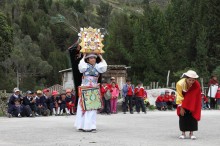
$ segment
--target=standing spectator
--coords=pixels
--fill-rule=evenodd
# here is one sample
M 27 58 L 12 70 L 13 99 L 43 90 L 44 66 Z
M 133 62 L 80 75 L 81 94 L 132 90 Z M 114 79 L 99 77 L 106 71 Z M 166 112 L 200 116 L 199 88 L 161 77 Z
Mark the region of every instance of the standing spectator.
M 113 88 L 112 87 L 112 86 L 113 81 L 115 83 L 115 87 L 120 91 L 118 84 L 116 82 L 115 77 L 111 77 L 110 82 L 110 84 L 108 84 L 109 89 Z
M 178 81 L 176 85 L 177 94 L 176 103 L 178 104 L 177 113 L 178 117 L 179 115 L 179 127 L 182 134 L 179 138 L 181 139 L 185 139 L 186 137 L 185 131 L 186 132 L 187 131 L 191 132 L 189 134 L 190 139 L 192 139 L 193 140 L 197 138 L 193 135 L 193 132 L 198 130 L 198 121 L 200 120 L 201 116 L 201 88 L 199 83 L 196 79 L 199 77 L 195 71 L 191 70 L 190 70 L 183 74 L 182 79 Z
M 37 108 L 38 114 L 43 116 L 47 116 L 49 112 L 48 112 L 46 103 L 46 99 L 43 95 L 42 91 L 41 90 L 37 90 L 36 104 Z
M 216 75 L 212 75 L 210 80 L 209 81 L 208 85 L 209 87 L 209 88 L 214 85 L 217 85 L 218 87 L 219 83 Z M 216 105 L 216 98 L 212 97 L 208 97 L 210 98 L 210 105 L 211 109 L 215 109 Z
M 70 112 L 71 115 L 74 115 L 75 113 L 75 107 L 76 99 L 74 95 L 72 93 L 71 89 L 67 89 L 66 92 L 66 103 L 67 107 Z
M 134 91 L 136 100 L 136 110 L 138 113 L 139 115 L 140 111 L 140 106 L 142 109 L 142 113 L 143 111 L 146 115 L 146 106 L 144 104 L 144 100 L 145 94 L 146 96 L 145 90 L 142 83 L 140 81 Z
M 58 103 L 59 99 L 58 95 L 59 93 L 58 92 L 54 90 L 52 93 L 52 95 L 50 101 L 50 109 L 54 110 L 53 111 L 53 114 L 56 116 L 60 114 L 60 108 Z
M 62 115 L 65 109 L 66 114 L 69 115 L 70 115 L 70 113 L 68 109 L 67 108 L 66 102 L 67 104 L 66 99 L 66 94 L 64 93 L 63 92 L 60 96 L 60 100 L 59 98 L 60 104 L 60 115 Z
M 216 94 L 216 98 L 215 96 L 217 103 L 217 108 L 220 109 L 220 89 L 219 87 Z
M 167 109 L 167 105 L 164 98 L 165 93 L 163 92 L 161 92 L 161 95 L 157 97 L 156 102 L 156 106 L 158 110 L 166 110 Z
M 111 96 L 112 94 L 111 101 L 111 113 L 116 114 L 117 110 L 117 104 L 119 93 L 119 89 L 115 86 L 118 85 L 114 82 L 111 83 L 111 88 L 110 89 L 112 93 Z
M 219 85 L 219 83 L 216 75 L 212 75 L 210 80 L 209 81 L 208 86 L 210 87 L 212 85 Z
M 110 101 L 111 97 L 112 97 L 111 92 L 108 85 L 106 81 L 103 81 L 101 85 L 101 88 L 100 88 L 103 101 L 103 107 L 104 107 L 101 113 L 105 113 L 109 115 L 110 115 L 111 111 L 111 107 L 110 103 L 111 105 Z
M 26 95 L 23 99 L 23 105 L 25 106 L 29 106 L 31 110 L 32 114 L 33 115 L 38 116 L 36 104 L 36 101 L 33 97 L 33 92 L 29 91 L 28 92 L 27 90 Z
M 128 102 L 129 104 L 130 114 L 133 114 L 133 107 L 132 103 L 133 105 L 132 99 L 133 101 L 134 90 L 134 86 L 132 85 L 130 80 L 128 79 L 127 78 L 126 83 L 123 87 L 122 91 L 124 103 L 123 104 L 123 110 L 124 114 L 126 114 L 127 108 Z

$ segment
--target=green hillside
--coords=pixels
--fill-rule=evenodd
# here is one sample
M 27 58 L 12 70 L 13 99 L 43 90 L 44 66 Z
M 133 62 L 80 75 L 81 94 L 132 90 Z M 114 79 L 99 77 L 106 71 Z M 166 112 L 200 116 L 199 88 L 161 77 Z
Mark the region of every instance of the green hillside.
M 220 32 L 220 20 L 219 16 L 220 4 L 220 0 L 142 0 L 40 0 L 0 0 L 0 83 L 0 89 L 6 89 L 10 91 L 19 83 L 20 89 L 25 90 L 29 89 L 32 90 L 39 89 L 61 83 L 61 76 L 57 71 L 70 67 L 69 55 L 66 49 L 70 46 L 77 40 L 77 31 L 81 27 L 86 27 L 90 26 L 100 28 L 105 28 L 106 34 L 104 44 L 106 53 L 103 55 L 109 64 L 123 64 L 132 67 L 128 72 L 134 83 L 138 80 L 143 81 L 145 85 L 149 85 L 151 81 L 158 81 L 160 86 L 164 86 L 166 81 L 167 71 L 170 70 L 171 74 L 170 78 L 171 82 L 175 82 L 184 71 L 191 68 L 197 71 L 202 78 L 207 82 L 211 74 L 215 74 L 220 75 Z

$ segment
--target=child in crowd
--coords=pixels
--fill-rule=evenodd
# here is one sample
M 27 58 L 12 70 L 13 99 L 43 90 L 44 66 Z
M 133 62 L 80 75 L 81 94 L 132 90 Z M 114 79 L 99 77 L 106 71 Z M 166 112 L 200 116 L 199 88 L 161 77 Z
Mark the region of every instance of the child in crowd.
M 60 108 L 58 103 L 59 99 L 58 94 L 59 94 L 55 89 L 52 93 L 52 95 L 50 101 L 50 110 L 51 108 L 53 112 L 53 116 L 54 115 L 56 116 L 60 114 Z
M 202 109 L 210 109 L 210 106 L 208 98 L 206 97 L 204 93 L 201 93 L 202 99 Z
M 163 92 L 161 92 L 161 95 L 157 97 L 156 102 L 156 106 L 158 110 L 166 110 L 167 109 L 167 105 L 165 101 L 164 102 L 164 97 L 165 93 Z
M 137 87 L 135 88 L 134 92 L 136 100 L 135 104 L 136 102 L 136 110 L 139 114 L 140 112 L 140 106 L 142 109 L 142 113 L 143 111 L 146 115 L 146 106 L 144 104 L 145 90 L 142 83 L 140 82 L 139 82 Z
M 46 99 L 43 95 L 42 91 L 40 90 L 37 91 L 36 103 L 38 114 L 44 116 L 48 116 L 49 112 L 48 112 L 46 103 Z
M 165 93 L 164 100 L 166 103 L 167 104 L 167 108 L 170 110 L 174 110 L 174 104 L 175 106 L 174 97 L 168 94 L 170 93 L 169 90 L 165 90 Z M 174 93 L 175 93 L 175 92 L 174 91 Z
M 71 115 L 74 115 L 76 111 L 74 110 L 76 110 L 75 107 L 76 99 L 74 95 L 72 93 L 71 89 L 67 89 L 66 92 L 66 105 L 68 109 L 69 110 Z
M 103 104 L 103 110 L 100 112 L 104 114 L 105 113 L 109 115 L 111 111 L 110 106 L 110 100 L 112 96 L 111 97 L 111 93 L 106 81 L 102 81 L 101 88 L 100 86 L 101 93 Z
M 220 88 L 218 88 L 215 98 L 216 98 L 217 108 L 218 109 L 220 109 Z
M 66 94 L 64 93 L 63 92 L 60 96 L 59 102 L 60 104 L 60 115 L 62 115 L 65 109 L 66 114 L 69 115 L 70 115 L 70 113 L 68 109 L 67 108 L 66 102 L 67 104 L 66 99 Z
M 119 94 L 119 90 L 116 86 L 116 83 L 114 82 L 113 81 L 111 85 L 111 89 L 110 89 L 112 94 L 111 101 L 111 113 L 116 114 L 117 112 L 117 103 Z

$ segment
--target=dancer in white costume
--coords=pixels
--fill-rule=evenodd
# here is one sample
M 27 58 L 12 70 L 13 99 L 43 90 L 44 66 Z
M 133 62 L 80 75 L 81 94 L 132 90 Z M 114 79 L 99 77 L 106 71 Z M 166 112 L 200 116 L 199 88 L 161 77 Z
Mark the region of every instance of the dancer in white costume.
M 107 64 L 105 60 L 103 59 L 101 55 L 99 55 L 101 61 L 100 63 L 96 63 L 96 61 L 97 55 L 93 54 L 86 54 L 88 55 L 84 55 L 84 56 L 80 61 L 79 65 L 78 66 L 80 72 L 83 73 L 82 82 L 81 86 L 88 86 L 95 87 L 99 84 L 97 83 L 98 81 L 99 73 L 103 73 L 106 72 L 107 68 Z M 79 130 L 85 131 L 88 132 L 96 131 L 96 120 L 97 110 L 87 111 L 85 111 L 84 114 L 80 103 L 82 99 L 80 97 L 78 101 L 76 120 L 75 123 L 75 127 Z

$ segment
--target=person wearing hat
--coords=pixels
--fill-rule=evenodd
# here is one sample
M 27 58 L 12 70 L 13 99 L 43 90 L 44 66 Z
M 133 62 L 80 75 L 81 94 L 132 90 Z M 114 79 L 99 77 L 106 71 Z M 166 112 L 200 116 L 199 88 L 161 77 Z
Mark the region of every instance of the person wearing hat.
M 165 94 L 164 92 L 161 92 L 161 95 L 157 97 L 156 102 L 156 106 L 158 110 L 163 111 L 161 110 L 166 110 L 167 109 L 167 105 L 164 98 Z
M 14 88 L 13 91 L 14 93 L 10 96 L 8 104 L 8 116 L 10 117 L 14 116 L 13 112 L 14 114 L 13 110 L 14 112 L 13 107 L 15 104 L 15 99 L 18 103 L 19 101 L 21 105 L 21 99 L 20 90 L 18 88 Z M 16 100 L 17 99 L 19 100 Z M 17 114 L 17 111 L 16 112 Z
M 37 110 L 39 115 L 46 116 L 48 116 L 49 112 L 47 109 L 48 109 L 47 106 L 46 102 L 46 98 L 43 96 L 43 92 L 41 90 L 37 90 L 36 95 L 37 93 L 36 102 Z
M 13 116 L 18 117 L 24 117 L 24 116 L 28 117 L 32 117 L 32 115 L 31 110 L 29 106 L 25 106 L 22 104 L 23 100 L 23 99 L 20 94 L 20 90 L 18 88 L 14 88 L 14 94 L 10 97 L 8 105 L 8 108 L 9 118 Z
M 72 94 L 72 90 L 70 89 L 66 89 L 66 102 L 67 108 L 70 112 L 71 115 L 75 115 L 76 110 L 75 105 L 76 99 L 74 95 Z
M 179 117 L 179 126 L 180 130 L 182 133 L 180 137 L 178 138 L 183 139 L 187 138 L 186 137 L 186 133 L 187 131 L 191 132 L 189 134 L 190 139 L 192 139 L 193 140 L 197 138 L 193 135 L 193 132 L 198 130 L 198 121 L 200 120 L 201 116 L 201 106 L 202 108 L 201 101 L 201 89 L 200 84 L 196 79 L 199 77 L 196 72 L 192 70 L 188 70 L 187 72 L 182 75 L 182 79 L 179 80 L 176 85 L 176 90 L 177 94 L 176 103 L 178 105 L 177 110 L 177 114 Z
M 139 114 L 140 112 L 140 107 L 142 109 L 142 113 L 143 111 L 146 115 L 146 106 L 144 104 L 145 90 L 143 86 L 143 83 L 141 82 L 140 81 L 134 91 L 135 96 L 136 100 L 135 104 L 136 102 L 136 110 Z
M 33 97 L 33 92 L 29 91 L 28 92 L 27 90 L 26 95 L 27 96 L 23 97 L 23 105 L 28 107 L 29 106 L 31 110 L 31 111 L 33 114 L 32 115 L 38 116 L 36 104 L 36 101 Z
M 118 84 L 117 85 L 115 77 L 111 77 L 110 80 L 110 84 L 109 82 L 108 86 L 110 90 L 112 88 L 112 84 L 113 82 L 116 83 L 115 86 L 118 90 L 120 90 Z
M 54 90 L 53 92 L 52 90 L 52 95 L 50 99 L 50 109 L 52 109 L 53 113 L 53 115 L 58 116 L 56 115 L 60 115 L 60 103 L 61 103 L 59 99 L 59 98 L 58 94 L 59 95 L 58 91 Z
M 101 73 L 103 73 L 107 71 L 107 65 L 106 61 L 102 58 L 101 54 L 98 55 L 94 54 L 84 54 L 83 58 L 80 61 L 78 66 L 80 73 L 82 73 L 83 74 L 82 81 L 81 85 L 84 86 L 97 87 L 98 85 L 98 79 Z M 79 98 L 77 108 L 77 112 L 75 124 L 76 129 L 81 130 L 87 132 L 95 132 L 96 130 L 96 120 L 97 110 L 85 111 L 83 109 L 82 104 L 82 100 L 83 99 Z M 97 61 L 97 57 L 99 57 L 101 61 L 98 64 Z

